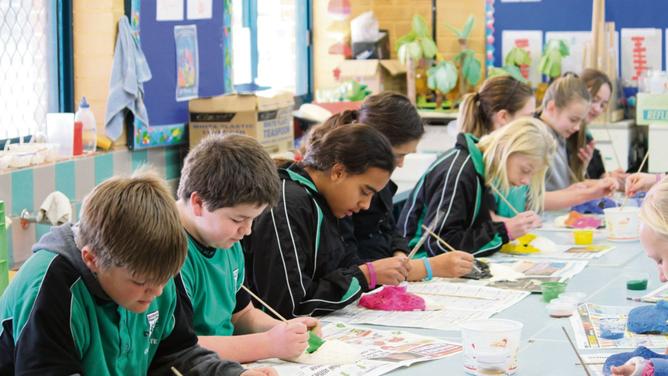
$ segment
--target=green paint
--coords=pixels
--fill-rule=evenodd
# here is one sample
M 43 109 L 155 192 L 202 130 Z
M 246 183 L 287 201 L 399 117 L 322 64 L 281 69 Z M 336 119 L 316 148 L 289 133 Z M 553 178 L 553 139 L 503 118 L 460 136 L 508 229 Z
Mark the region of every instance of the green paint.
M 322 344 L 324 344 L 325 340 L 324 340 L 311 331 L 309 331 L 308 346 L 307 350 L 305 350 L 309 353 L 312 353 L 318 350 Z
M 99 184 L 105 180 L 113 176 L 114 167 L 113 156 L 110 152 L 105 154 L 99 154 L 95 156 L 95 185 Z
M 628 290 L 634 290 L 638 291 L 642 290 L 646 290 L 648 285 L 648 280 L 646 279 L 634 279 L 626 281 L 626 285 Z
M 544 302 L 549 302 L 554 299 L 558 297 L 560 294 L 564 292 L 566 287 L 566 283 L 562 282 L 557 282 L 550 281 L 541 283 L 541 289 Z

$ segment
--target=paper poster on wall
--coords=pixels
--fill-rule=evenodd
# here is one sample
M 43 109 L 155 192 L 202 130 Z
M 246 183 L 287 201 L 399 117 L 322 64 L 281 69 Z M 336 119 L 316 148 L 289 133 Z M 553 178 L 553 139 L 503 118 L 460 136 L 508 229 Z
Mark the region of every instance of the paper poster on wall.
M 621 31 L 621 58 L 622 78 L 625 86 L 632 86 L 637 85 L 639 78 L 648 70 L 662 70 L 662 49 L 663 45 L 662 38 L 662 30 L 650 28 L 623 28 Z
M 187 0 L 187 19 L 212 19 L 212 0 Z
M 176 97 L 176 101 L 183 101 L 198 97 L 199 75 L 199 68 L 197 30 L 196 25 L 183 25 L 174 27 L 174 32 L 176 51 L 176 66 L 177 70 Z
M 521 68 L 522 75 L 530 81 L 533 86 L 541 82 L 541 75 L 538 69 L 542 52 L 543 44 L 543 32 L 538 30 L 504 30 L 502 34 L 502 55 L 504 59 L 510 50 L 514 47 L 523 48 L 529 52 L 532 62 L 528 68 Z
M 570 55 L 564 58 L 562 62 L 562 72 L 573 72 L 580 74 L 584 68 L 585 45 L 591 41 L 591 32 L 587 31 L 550 31 L 545 33 L 545 41 L 546 45 L 550 40 L 562 40 L 566 43 L 570 50 Z M 615 31 L 615 42 L 614 40 L 616 61 L 618 61 L 619 51 L 619 33 Z
M 184 9 L 183 4 L 183 0 L 156 0 L 156 21 L 178 21 L 183 20 Z

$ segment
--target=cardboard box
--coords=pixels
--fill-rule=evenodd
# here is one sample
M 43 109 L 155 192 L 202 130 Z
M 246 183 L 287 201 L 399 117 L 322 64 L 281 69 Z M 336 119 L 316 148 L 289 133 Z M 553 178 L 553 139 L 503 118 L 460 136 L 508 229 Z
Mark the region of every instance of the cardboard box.
M 230 133 L 245 134 L 258 140 L 270 154 L 292 149 L 294 140 L 292 114 L 294 103 L 293 94 L 289 92 L 267 91 L 252 93 L 236 93 L 208 98 L 202 98 L 194 99 L 189 102 L 189 143 L 191 147 L 195 145 L 203 138 L 210 134 L 219 133 Z
M 375 94 L 385 91 L 393 91 L 406 94 L 406 68 L 397 60 L 344 60 L 339 67 L 341 81 L 353 80 L 366 85 Z

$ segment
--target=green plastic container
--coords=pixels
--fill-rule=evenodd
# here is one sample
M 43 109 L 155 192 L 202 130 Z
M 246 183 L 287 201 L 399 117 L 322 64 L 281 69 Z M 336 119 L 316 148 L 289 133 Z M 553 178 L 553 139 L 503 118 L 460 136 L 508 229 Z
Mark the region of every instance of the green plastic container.
M 541 287 L 542 295 L 544 302 L 549 302 L 557 297 L 566 290 L 566 283 L 562 282 L 546 281 L 547 282 L 542 282 Z
M 633 279 L 631 280 L 627 280 L 626 282 L 626 286 L 628 290 L 636 290 L 634 291 L 646 290 L 648 286 L 648 280 L 646 279 Z
M 5 290 L 9 283 L 9 273 L 7 260 L 0 260 L 0 297 L 4 291 Z
M 7 232 L 5 224 L 5 206 L 4 201 L 0 201 L 0 296 L 4 291 L 9 283 L 9 276 L 8 253 L 8 249 Z

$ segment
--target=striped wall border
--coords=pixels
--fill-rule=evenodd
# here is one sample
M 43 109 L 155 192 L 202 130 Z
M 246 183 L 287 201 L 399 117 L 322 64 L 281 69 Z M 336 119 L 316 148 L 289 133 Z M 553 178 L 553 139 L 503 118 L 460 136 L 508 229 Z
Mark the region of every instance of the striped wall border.
M 32 212 L 39 207 L 47 195 L 56 190 L 60 191 L 72 200 L 75 219 L 80 208 L 81 199 L 97 184 L 115 175 L 126 175 L 146 164 L 151 165 L 161 176 L 165 178 L 174 191 L 178 183 L 183 158 L 186 152 L 185 145 L 136 151 L 120 150 L 88 156 L 66 161 L 23 169 L 0 172 L 0 199 L 6 202 L 6 212 L 13 222 L 8 234 L 10 266 L 15 266 L 26 260 L 29 256 L 32 245 L 49 230 L 50 225 L 32 224 L 24 231 L 19 224 L 18 217 L 24 208 Z

